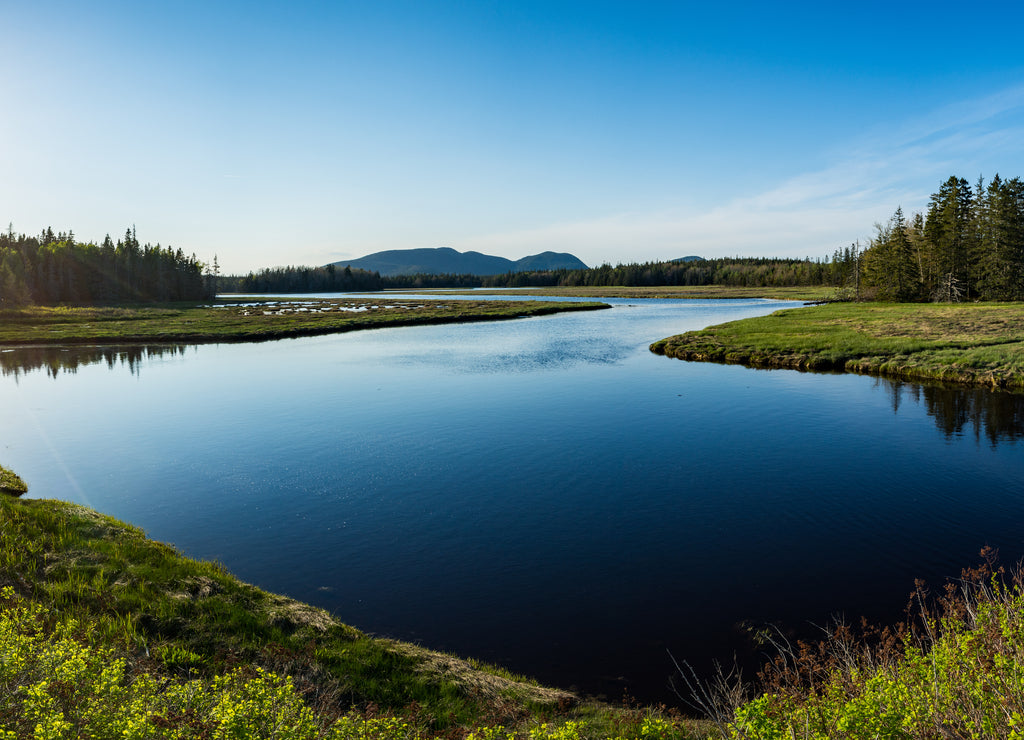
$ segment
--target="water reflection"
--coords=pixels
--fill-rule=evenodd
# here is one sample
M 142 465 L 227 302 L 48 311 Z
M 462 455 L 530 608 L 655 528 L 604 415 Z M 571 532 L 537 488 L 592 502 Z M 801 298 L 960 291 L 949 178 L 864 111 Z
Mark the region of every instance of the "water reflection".
M 894 413 L 899 415 L 900 407 L 909 402 L 922 406 L 941 432 L 948 438 L 970 435 L 978 440 L 985 439 L 992 445 L 1024 438 L 1024 395 L 934 382 L 923 383 L 876 378 L 876 386 L 886 390 Z M 184 355 L 186 349 L 198 347 L 193 344 L 163 344 L 138 346 L 29 346 L 0 350 L 0 373 L 17 378 L 32 372 L 44 372 L 54 380 L 62 373 L 75 374 L 79 367 L 104 363 L 110 369 L 120 366 L 127 367 L 132 375 L 137 375 L 146 360 Z M 566 359 L 548 345 L 530 352 L 496 357 L 463 357 L 463 372 L 507 372 L 535 368 L 553 363 L 552 354 L 563 365 Z M 574 352 L 579 356 L 572 359 L 585 363 L 610 364 L 620 361 L 629 348 L 592 340 L 577 343 L 589 350 L 581 353 L 580 346 L 565 348 L 562 352 Z M 424 357 L 406 358 L 397 356 L 394 362 L 424 362 Z M 443 364 L 451 371 L 453 363 L 451 354 L 445 354 Z M 463 352 L 473 355 L 469 348 L 463 347 Z
M 117 366 L 126 366 L 133 376 L 137 374 L 145 360 L 167 356 L 172 357 L 184 354 L 187 348 L 197 346 L 184 344 L 166 344 L 162 345 L 127 346 L 29 346 L 0 350 L 0 372 L 5 376 L 19 377 L 37 371 L 43 372 L 55 379 L 62 373 L 75 374 L 79 367 L 104 363 L 112 370 Z
M 937 383 L 919 383 L 879 379 L 877 383 L 887 390 L 894 413 L 898 414 L 901 405 L 909 401 L 924 407 L 927 415 L 933 419 L 938 429 L 948 438 L 971 435 L 977 440 L 986 439 L 994 447 L 1000 442 L 1014 441 L 1024 437 L 1024 395 L 978 388 L 967 388 L 957 385 Z

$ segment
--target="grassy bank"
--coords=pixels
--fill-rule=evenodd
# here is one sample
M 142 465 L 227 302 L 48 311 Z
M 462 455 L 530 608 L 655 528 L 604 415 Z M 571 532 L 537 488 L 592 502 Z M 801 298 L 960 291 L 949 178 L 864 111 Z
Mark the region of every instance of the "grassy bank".
M 184 304 L 126 307 L 31 307 L 0 312 L 0 345 L 25 344 L 203 342 L 247 341 L 315 335 L 384 327 L 500 320 L 608 307 L 600 303 L 472 301 L 361 299 L 311 299 L 300 304 L 269 299 L 226 301 L 204 305 Z
M 470 661 L 396 641 L 370 637 L 321 610 L 243 583 L 215 564 L 185 558 L 170 547 L 147 539 L 142 531 L 75 504 L 0 496 L 0 589 L 9 589 L 0 596 L 0 738 L 6 728 L 16 731 L 13 737 L 31 737 L 42 721 L 67 724 L 66 730 L 45 737 L 75 737 L 101 729 L 100 736 L 119 736 L 123 728 L 136 727 L 129 737 L 220 737 L 459 738 L 471 733 L 489 739 L 573 740 L 602 737 L 663 739 L 697 737 L 695 725 L 663 714 L 608 706 Z M 311 729 L 295 734 L 230 730 L 229 724 L 252 716 L 270 724 L 275 715 L 281 727 L 306 722 Z M 103 668 L 120 661 L 113 677 Z
M 15 496 L 20 496 L 27 492 L 28 488 L 24 481 L 16 474 L 10 470 L 0 466 L 0 495 L 5 494 Z
M 755 367 L 786 368 L 813 370 L 840 370 L 916 380 L 930 379 L 998 388 L 1024 390 L 1024 303 L 953 304 L 871 304 L 841 303 L 797 309 L 785 309 L 764 317 L 746 319 L 663 339 L 651 345 L 652 352 L 687 360 L 737 363 Z

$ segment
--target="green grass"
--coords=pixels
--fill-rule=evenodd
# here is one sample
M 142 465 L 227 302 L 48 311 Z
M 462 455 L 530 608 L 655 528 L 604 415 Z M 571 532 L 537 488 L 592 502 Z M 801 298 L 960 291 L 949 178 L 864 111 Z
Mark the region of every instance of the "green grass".
M 937 380 L 1015 390 L 1024 390 L 1024 303 L 934 304 L 838 303 L 806 308 L 781 310 L 768 316 L 737 321 L 664 339 L 651 345 L 654 352 L 681 359 L 745 364 L 749 366 L 821 370 L 841 370 L 908 379 Z
M 257 300 L 223 301 L 205 305 L 184 304 L 120 307 L 34 307 L 0 312 L 0 345 L 93 343 L 200 342 L 246 341 L 315 335 L 384 327 L 497 320 L 546 315 L 560 312 L 608 308 L 606 304 L 527 301 L 470 301 L 368 299 L 314 299 L 299 304 L 262 298 Z
M 249 677 L 257 670 L 289 679 L 302 703 L 327 721 L 355 711 L 361 717 L 400 717 L 412 728 L 402 737 L 460 737 L 471 731 L 501 726 L 517 737 L 556 740 L 567 725 L 573 729 L 564 740 L 609 737 L 610 727 L 621 737 L 700 738 L 703 725 L 651 710 L 616 708 L 557 689 L 549 688 L 503 670 L 398 641 L 372 637 L 343 623 L 327 612 L 241 582 L 217 564 L 189 559 L 166 545 L 148 539 L 138 529 L 72 503 L 1 496 L 0 501 L 0 587 L 13 587 L 16 600 L 44 609 L 48 625 L 57 617 L 84 626 L 90 645 L 125 661 L 125 671 L 136 677 L 153 676 L 177 684 L 191 680 L 215 682 L 240 670 Z M 0 715 L 28 711 L 0 686 Z M 662 723 L 657 734 L 643 735 L 644 720 L 654 717 Z
M 27 492 L 28 488 L 24 481 L 16 474 L 12 471 L 0 465 L 0 494 L 6 494 L 15 496 L 19 496 Z

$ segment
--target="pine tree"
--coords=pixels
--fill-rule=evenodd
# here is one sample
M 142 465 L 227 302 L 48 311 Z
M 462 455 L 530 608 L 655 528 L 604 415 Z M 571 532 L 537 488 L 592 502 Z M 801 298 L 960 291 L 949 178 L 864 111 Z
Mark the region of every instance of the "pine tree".
M 921 297 L 921 286 L 918 267 L 915 261 L 909 228 L 907 224 L 901 206 L 886 225 L 876 224 L 877 236 L 872 241 L 866 255 L 866 270 L 868 279 L 871 285 L 876 288 L 878 299 L 905 302 L 917 300 Z
M 959 286 L 965 296 L 970 294 L 972 278 L 972 242 L 973 198 L 971 189 L 966 180 L 952 176 L 940 187 L 939 192 L 932 195 L 925 224 L 925 236 L 928 242 L 928 258 L 927 262 L 928 282 L 938 286 Z

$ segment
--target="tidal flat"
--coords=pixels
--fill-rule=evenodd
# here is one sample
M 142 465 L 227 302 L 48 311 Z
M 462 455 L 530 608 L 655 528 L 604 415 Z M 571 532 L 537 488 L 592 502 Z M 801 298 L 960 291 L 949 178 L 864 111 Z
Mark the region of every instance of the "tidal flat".
M 247 298 L 238 299 L 225 298 L 207 304 L 172 304 L 105 307 L 30 307 L 0 312 L 0 345 L 35 344 L 252 341 L 327 334 L 374 328 L 500 320 L 608 308 L 606 304 L 595 302 L 578 303 L 529 301 L 522 302 L 419 300 L 399 300 L 382 297 L 294 299 L 269 297 Z

